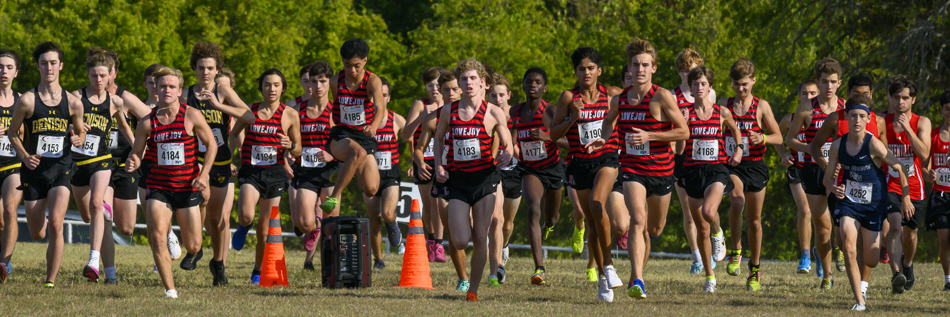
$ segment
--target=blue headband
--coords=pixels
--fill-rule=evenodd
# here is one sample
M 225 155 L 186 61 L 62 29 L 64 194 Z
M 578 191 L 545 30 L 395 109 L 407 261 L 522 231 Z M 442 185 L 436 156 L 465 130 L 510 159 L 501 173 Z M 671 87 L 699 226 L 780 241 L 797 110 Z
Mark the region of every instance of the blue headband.
M 845 110 L 846 112 L 850 112 L 852 110 L 863 110 L 867 112 L 869 114 L 871 113 L 870 109 L 865 105 L 861 104 L 853 104 L 848 106 L 847 106 Z

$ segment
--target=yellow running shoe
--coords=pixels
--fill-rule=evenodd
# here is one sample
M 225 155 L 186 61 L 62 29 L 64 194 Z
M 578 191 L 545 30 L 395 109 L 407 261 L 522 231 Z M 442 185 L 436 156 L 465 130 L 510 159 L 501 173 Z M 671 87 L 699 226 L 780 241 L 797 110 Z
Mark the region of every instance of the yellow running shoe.
M 584 246 L 584 238 L 586 229 L 582 228 L 578 230 L 575 225 L 574 230 L 572 237 L 572 248 L 575 253 L 582 253 Z M 596 277 L 595 279 L 594 281 L 596 281 Z
M 597 282 L 598 280 L 598 274 L 596 270 L 597 269 L 591 268 L 587 269 L 586 270 L 587 280 L 591 282 Z
M 531 283 L 535 285 L 546 285 L 544 278 L 545 278 L 545 274 L 544 270 L 540 269 L 537 269 L 531 279 Z

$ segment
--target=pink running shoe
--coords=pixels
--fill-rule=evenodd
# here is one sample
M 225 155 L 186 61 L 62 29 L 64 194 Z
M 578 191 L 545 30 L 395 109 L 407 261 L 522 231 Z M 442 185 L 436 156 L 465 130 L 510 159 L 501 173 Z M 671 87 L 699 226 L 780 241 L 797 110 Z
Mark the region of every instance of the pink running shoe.
M 446 262 L 446 256 L 443 244 L 439 243 L 435 243 L 435 252 L 434 258 L 435 262 L 444 263 Z
M 616 243 L 619 248 L 623 250 L 627 250 L 628 238 L 629 231 L 625 232 L 624 233 L 624 234 L 617 239 Z
M 427 255 L 429 262 L 435 262 L 435 242 L 432 240 L 426 240 L 426 249 Z
M 304 238 L 305 249 L 308 251 L 313 251 L 316 247 L 319 234 L 319 231 L 312 231 L 314 232 L 307 233 Z
M 92 282 L 97 283 L 99 279 L 99 274 L 98 269 L 92 267 L 87 265 L 83 270 L 83 276 L 87 277 L 89 282 Z
M 113 219 L 113 210 L 111 206 L 107 203 L 103 201 L 103 208 L 105 220 L 111 222 Z

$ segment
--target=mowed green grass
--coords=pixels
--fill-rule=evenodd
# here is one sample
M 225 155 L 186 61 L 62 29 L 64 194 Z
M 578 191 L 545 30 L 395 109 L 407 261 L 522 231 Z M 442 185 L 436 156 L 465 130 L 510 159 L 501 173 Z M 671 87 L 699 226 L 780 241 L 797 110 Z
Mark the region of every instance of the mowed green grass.
M 635 301 L 618 288 L 613 303 L 603 303 L 596 300 L 596 283 L 585 281 L 585 260 L 546 260 L 548 286 L 534 286 L 529 283 L 533 262 L 529 257 L 515 257 L 509 260 L 509 282 L 498 288 L 480 288 L 479 303 L 464 302 L 464 294 L 454 291 L 456 277 L 450 263 L 431 263 L 434 290 L 394 289 L 399 277 L 401 258 L 394 253 L 387 256 L 387 269 L 373 272 L 373 288 L 333 290 L 321 288 L 319 273 L 302 271 L 304 252 L 287 249 L 286 256 L 291 288 L 263 289 L 247 284 L 253 264 L 254 250 L 231 251 L 227 272 L 232 286 L 220 288 L 212 287 L 208 265 L 212 250 L 206 248 L 198 270 L 183 272 L 175 261 L 174 275 L 180 298 L 176 300 L 165 299 L 158 275 L 151 272 L 153 264 L 150 248 L 143 246 L 118 247 L 118 285 L 91 284 L 82 279 L 81 270 L 88 253 L 87 245 L 67 245 L 63 263 L 55 289 L 41 288 L 45 273 L 45 244 L 19 243 L 13 258 L 14 272 L 0 288 L 0 311 L 4 315 L 101 315 L 300 316 L 304 315 L 389 316 L 474 315 L 561 316 L 638 316 L 775 315 L 798 316 L 845 315 L 853 302 L 845 273 L 836 273 L 837 283 L 832 291 L 817 290 L 819 280 L 813 275 L 795 274 L 795 262 L 771 262 L 762 264 L 762 290 L 753 293 L 745 290 L 745 265 L 741 277 L 725 275 L 725 261 L 717 269 L 719 289 L 715 294 L 702 294 L 703 277 L 688 275 L 689 262 L 684 260 L 650 260 L 646 275 L 649 298 Z M 950 309 L 950 292 L 941 291 L 944 283 L 939 264 L 919 263 L 916 268 L 918 282 L 913 290 L 901 295 L 891 295 L 889 288 L 890 272 L 885 266 L 879 266 L 872 276 L 869 305 L 872 315 L 946 315 Z M 630 266 L 625 258 L 615 262 L 622 279 L 627 280 Z

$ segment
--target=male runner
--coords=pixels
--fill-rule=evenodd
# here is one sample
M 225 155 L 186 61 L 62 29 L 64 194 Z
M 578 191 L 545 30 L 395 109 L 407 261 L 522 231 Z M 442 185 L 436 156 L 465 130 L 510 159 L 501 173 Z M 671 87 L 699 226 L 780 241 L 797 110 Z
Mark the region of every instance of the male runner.
M 430 139 L 422 154 L 423 164 L 418 166 L 414 158 L 409 174 L 413 179 L 419 190 L 421 198 L 423 222 L 426 227 L 427 241 L 426 250 L 430 262 L 435 260 L 435 239 L 442 240 L 443 234 L 443 226 L 439 216 L 437 198 L 431 195 L 433 183 L 431 176 L 434 160 L 434 139 Z M 442 107 L 443 102 L 438 81 L 443 69 L 439 67 L 429 67 L 421 75 L 425 91 L 426 97 L 414 100 L 410 108 L 405 129 L 401 133 L 400 139 L 409 140 L 410 149 L 415 149 L 422 132 L 422 121 L 433 112 Z M 426 177 L 422 177 L 422 168 L 426 171 Z M 414 156 L 416 151 L 411 151 Z M 444 250 L 442 255 L 444 259 Z
M 806 274 L 810 272 L 811 266 L 811 258 L 810 254 L 812 233 L 811 216 L 804 190 L 802 189 L 801 170 L 806 153 L 793 150 L 789 150 L 783 159 L 781 164 L 787 168 L 786 176 L 794 202 L 795 200 L 797 210 L 796 225 L 801 250 L 797 272 L 800 274 Z M 818 87 L 814 80 L 809 80 L 804 81 L 799 84 L 798 93 L 798 103 L 804 102 L 818 96 Z M 779 124 L 783 136 L 787 134 L 794 113 L 790 113 L 785 115 Z M 804 133 L 799 133 L 797 136 L 800 142 L 804 140 Z
M 10 261 L 18 238 L 17 207 L 22 199 L 22 191 L 17 188 L 21 185 L 20 176 L 20 169 L 22 165 L 16 154 L 12 149 L 10 141 L 6 131 L 10 125 L 15 110 L 14 106 L 18 101 L 21 95 L 12 89 L 13 82 L 17 76 L 20 68 L 20 57 L 15 51 L 3 48 L 0 52 L 0 184 L 2 184 L 2 195 L 0 195 L 0 205 L 3 209 L 0 219 L 0 248 L 2 252 L 0 256 L 0 283 L 4 282 L 12 271 Z
M 950 291 L 950 167 L 947 163 L 948 151 L 950 147 L 950 91 L 944 91 L 939 98 L 940 111 L 944 122 L 937 130 L 932 132 L 931 154 L 923 162 L 923 166 L 927 171 L 928 181 L 934 183 L 929 198 L 925 223 L 928 229 L 936 231 L 939 239 L 939 257 L 945 281 L 943 291 Z
M 382 258 L 382 239 L 381 230 L 384 221 L 387 231 L 387 237 L 390 245 L 394 247 L 399 245 L 401 241 L 401 231 L 396 221 L 396 214 L 395 209 L 400 197 L 399 144 L 399 137 L 405 126 L 405 118 L 389 110 L 387 116 L 379 127 L 375 136 L 378 148 L 374 156 L 379 172 L 380 184 L 376 195 L 370 197 L 364 195 L 363 199 L 366 204 L 370 223 L 371 246 L 373 250 L 374 260 L 374 269 L 381 270 L 386 266 Z M 381 77 L 383 97 L 387 104 L 390 100 L 391 86 L 386 78 Z

